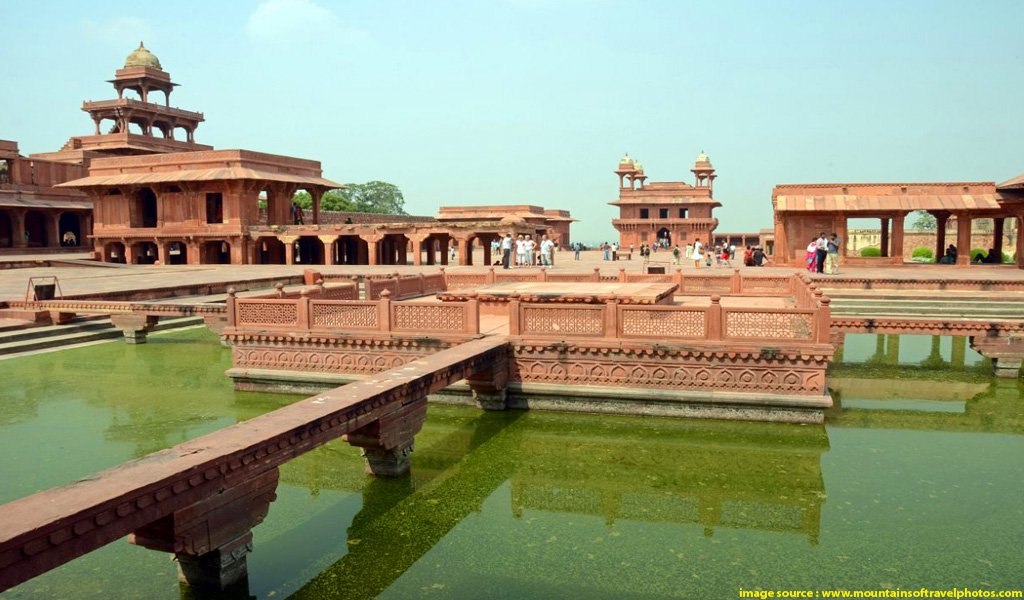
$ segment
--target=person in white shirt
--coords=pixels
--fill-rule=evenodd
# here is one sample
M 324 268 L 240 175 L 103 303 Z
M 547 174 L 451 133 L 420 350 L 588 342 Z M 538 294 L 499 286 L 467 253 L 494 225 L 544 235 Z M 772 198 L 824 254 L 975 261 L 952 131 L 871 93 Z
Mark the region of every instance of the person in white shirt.
M 502 258 L 502 265 L 504 269 L 509 269 L 512 258 L 512 249 L 514 244 L 511 233 L 507 233 L 501 242 Z
M 516 250 L 516 266 L 519 267 L 523 266 L 525 263 L 525 241 L 521 233 L 516 240 L 515 244 Z
M 527 235 L 524 243 L 525 261 L 525 266 L 533 266 L 535 263 L 536 244 L 530 235 Z
M 545 235 L 542 239 L 540 246 L 541 267 L 552 267 L 552 254 L 554 246 L 554 242 L 552 241 Z
M 703 260 L 703 246 L 700 240 L 695 240 L 692 253 L 692 258 L 694 262 L 696 268 L 700 268 L 700 265 Z

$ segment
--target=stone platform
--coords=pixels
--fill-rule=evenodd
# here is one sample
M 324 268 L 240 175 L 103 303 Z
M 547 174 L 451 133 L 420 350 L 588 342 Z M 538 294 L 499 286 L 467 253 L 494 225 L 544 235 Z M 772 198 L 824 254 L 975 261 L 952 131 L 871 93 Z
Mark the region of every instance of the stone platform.
M 621 304 L 654 305 L 671 305 L 678 285 L 669 283 L 573 282 L 504 282 L 440 292 L 437 297 L 444 302 L 462 302 L 473 299 L 479 301 L 481 314 L 495 314 L 508 315 L 508 303 L 515 300 L 539 303 L 601 304 L 613 298 Z

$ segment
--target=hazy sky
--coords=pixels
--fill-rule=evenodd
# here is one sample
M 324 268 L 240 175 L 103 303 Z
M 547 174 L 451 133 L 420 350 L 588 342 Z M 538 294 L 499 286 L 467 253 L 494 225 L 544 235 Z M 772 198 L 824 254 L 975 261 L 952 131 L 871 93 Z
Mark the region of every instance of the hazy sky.
M 0 36 L 5 45 L 0 66 L 0 138 L 18 140 L 23 154 L 56 150 L 72 135 L 91 134 L 92 122 L 79 109 L 81 100 L 113 97 L 108 80 L 142 39 L 181 86 L 172 95 L 172 105 L 206 113 L 196 140 L 220 148 L 244 148 L 321 160 L 326 177 L 347 183 L 379 179 L 400 185 L 411 214 L 434 214 L 440 204 L 530 203 L 569 209 L 578 219 L 573 238 L 594 241 L 611 238 L 618 179 L 612 172 L 624 150 L 643 161 L 651 181 L 693 180 L 689 171 L 698 152 L 706 150 L 717 169 L 720 231 L 752 231 L 771 226 L 770 192 L 773 184 L 802 182 L 1004 180 L 1024 172 L 1024 2 L 785 1 L 501 0 L 464 2 L 357 0 L 38 2 L 3 2 Z

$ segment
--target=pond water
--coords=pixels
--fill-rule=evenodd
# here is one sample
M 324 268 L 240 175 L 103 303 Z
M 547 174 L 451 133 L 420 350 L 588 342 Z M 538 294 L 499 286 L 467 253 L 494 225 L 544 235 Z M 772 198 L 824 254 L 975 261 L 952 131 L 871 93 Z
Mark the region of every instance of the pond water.
M 849 335 L 829 379 L 837 405 L 824 426 L 813 426 L 529 412 L 486 413 L 473 408 L 431 405 L 424 429 L 417 437 L 411 477 L 397 481 L 365 477 L 359 450 L 337 441 L 286 464 L 267 520 L 255 529 L 248 587 L 241 598 L 735 598 L 739 589 L 1020 588 L 1024 566 L 1024 394 L 1018 381 L 992 379 L 989 362 L 971 351 L 963 339 Z M 4 502 L 72 480 L 285 405 L 296 397 L 235 392 L 226 376 L 230 355 L 205 328 L 150 336 L 148 345 L 132 346 L 118 342 L 0 361 L 0 501 Z M 195 598 L 178 584 L 172 558 L 121 540 L 0 595 L 4 598 Z

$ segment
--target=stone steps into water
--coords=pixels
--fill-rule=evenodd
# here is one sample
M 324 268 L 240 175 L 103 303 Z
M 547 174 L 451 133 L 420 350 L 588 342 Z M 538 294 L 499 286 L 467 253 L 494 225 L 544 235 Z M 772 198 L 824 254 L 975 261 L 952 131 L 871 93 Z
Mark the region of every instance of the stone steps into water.
M 1017 302 L 993 302 L 978 300 L 969 301 L 961 300 L 885 300 L 873 301 L 861 300 L 833 299 L 831 306 L 833 314 L 842 315 L 875 316 L 882 314 L 897 315 L 911 315 L 924 318 L 958 317 L 963 318 L 992 318 L 1010 320 L 1024 320 L 1024 304 Z
M 109 318 L 102 317 L 64 325 L 37 327 L 0 332 L 0 355 L 8 355 L 58 347 L 124 337 L 123 333 L 110 322 Z M 169 319 L 161 319 L 152 331 L 161 331 L 204 324 L 202 317 L 184 317 Z

